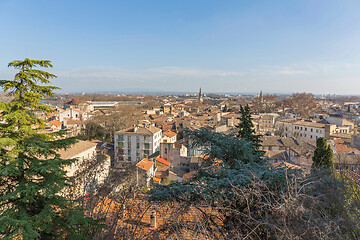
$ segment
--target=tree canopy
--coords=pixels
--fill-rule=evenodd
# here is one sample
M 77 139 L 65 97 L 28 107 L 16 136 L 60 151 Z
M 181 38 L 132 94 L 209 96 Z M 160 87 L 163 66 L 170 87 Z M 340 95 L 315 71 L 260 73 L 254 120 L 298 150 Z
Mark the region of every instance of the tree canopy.
M 56 75 L 37 69 L 37 67 L 48 68 L 53 66 L 49 60 L 33 60 L 27 59 L 10 62 L 8 66 L 19 70 L 13 80 L 1 80 L 0 84 L 4 90 L 13 95 L 13 100 L 8 103 L 0 103 L 0 184 L 1 188 L 0 195 L 0 236 L 5 239 L 60 239 L 86 239 L 94 233 L 100 226 L 97 221 L 85 216 L 83 210 L 77 202 L 61 197 L 61 191 L 65 191 L 68 180 L 64 167 L 73 163 L 73 160 L 62 159 L 56 150 L 68 148 L 67 147 L 76 142 L 74 138 L 64 139 L 64 132 L 50 133 L 44 133 L 45 124 L 43 120 L 37 117 L 38 114 L 53 112 L 50 106 L 41 103 L 41 99 L 54 96 L 53 90 L 59 88 L 47 85 Z
M 244 106 L 246 107 L 240 106 L 240 111 L 241 117 L 239 118 L 240 122 L 237 126 L 238 130 L 238 136 L 241 138 L 245 139 L 251 143 L 253 147 L 254 150 L 257 151 L 261 145 L 260 142 L 261 142 L 260 135 L 255 134 L 255 131 L 254 126 L 252 122 L 251 114 L 249 105 Z
M 323 137 L 321 137 L 317 139 L 316 144 L 316 148 L 314 152 L 312 168 L 314 170 L 323 169 L 327 169 L 331 171 L 335 170 L 334 169 L 333 152 L 331 148 L 327 143 L 326 139 Z

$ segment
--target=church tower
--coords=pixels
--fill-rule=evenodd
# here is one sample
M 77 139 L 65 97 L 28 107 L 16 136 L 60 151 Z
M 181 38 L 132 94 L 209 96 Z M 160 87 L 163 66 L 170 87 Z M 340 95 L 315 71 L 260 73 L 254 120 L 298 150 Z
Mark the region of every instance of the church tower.
M 203 96 L 201 87 L 199 93 L 198 98 L 198 100 L 201 104 L 203 101 Z
M 263 101 L 263 94 L 261 89 L 259 97 L 260 104 L 261 103 L 262 105 Z

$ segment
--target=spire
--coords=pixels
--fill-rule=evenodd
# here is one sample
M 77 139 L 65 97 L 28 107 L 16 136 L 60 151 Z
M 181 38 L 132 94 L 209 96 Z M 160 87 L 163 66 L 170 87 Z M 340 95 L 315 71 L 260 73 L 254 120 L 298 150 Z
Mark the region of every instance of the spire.
M 263 103 L 263 94 L 261 89 L 259 97 L 260 103 Z

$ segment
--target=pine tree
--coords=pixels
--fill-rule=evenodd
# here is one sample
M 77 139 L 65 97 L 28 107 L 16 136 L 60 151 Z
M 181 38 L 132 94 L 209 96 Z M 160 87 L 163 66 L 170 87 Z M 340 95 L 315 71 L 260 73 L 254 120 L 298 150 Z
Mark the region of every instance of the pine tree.
M 1 80 L 0 85 L 13 96 L 13 100 L 8 103 L 1 103 L 0 126 L 0 184 L 1 188 L 0 195 L 0 236 L 5 239 L 33 239 L 37 238 L 44 239 L 88 239 L 100 226 L 97 221 L 85 215 L 78 202 L 66 199 L 59 194 L 67 185 L 68 179 L 63 168 L 74 161 L 61 159 L 56 150 L 64 149 L 74 143 L 76 139 L 63 139 L 63 132 L 49 134 L 41 132 L 45 127 L 44 121 L 36 116 L 37 114 L 53 112 L 50 107 L 41 103 L 41 99 L 54 96 L 53 90 L 59 88 L 52 86 L 47 86 L 56 75 L 35 68 L 39 67 L 48 68 L 53 66 L 49 60 L 31 60 L 27 58 L 23 61 L 12 61 L 8 66 L 20 70 L 15 76 L 14 80 Z
M 257 151 L 261 145 L 261 138 L 260 140 L 261 135 L 259 135 L 255 134 L 254 125 L 253 126 L 251 115 L 250 108 L 247 104 L 244 108 L 240 104 L 240 109 L 241 117 L 239 118 L 240 122 L 237 126 L 238 130 L 239 128 L 238 135 L 239 137 L 248 141 L 252 143 L 253 147 L 254 150 Z
M 327 143 L 326 139 L 322 137 L 321 137 L 317 139 L 316 144 L 316 150 L 314 151 L 314 155 L 312 159 L 313 160 L 312 169 L 314 170 L 323 169 L 327 169 L 331 171 L 335 170 L 334 169 L 333 152 L 331 148 Z

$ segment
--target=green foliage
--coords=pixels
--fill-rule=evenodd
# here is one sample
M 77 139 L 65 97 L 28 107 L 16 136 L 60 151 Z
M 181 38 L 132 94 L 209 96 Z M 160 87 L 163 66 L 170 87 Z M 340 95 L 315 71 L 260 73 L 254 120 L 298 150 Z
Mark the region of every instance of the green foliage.
M 192 142 L 192 146 L 197 147 L 202 149 L 209 158 L 203 162 L 203 166 L 209 166 L 213 164 L 214 159 L 219 159 L 226 165 L 230 168 L 235 168 L 239 166 L 239 164 L 254 162 L 257 163 L 261 161 L 261 153 L 252 151 L 251 150 L 252 145 L 244 139 L 238 139 L 237 137 L 220 133 L 216 133 L 204 128 L 200 128 L 202 129 L 192 131 L 188 129 L 185 130 L 186 134 Z
M 326 169 L 331 171 L 332 173 L 334 170 L 333 152 L 331 148 L 327 143 L 326 139 L 322 137 L 321 137 L 317 139 L 316 144 L 316 150 L 314 151 L 314 155 L 312 159 L 313 161 L 312 168 L 313 170 Z
M 101 125 L 94 122 L 88 122 L 85 127 L 85 138 L 89 140 L 96 139 L 101 140 L 104 138 L 106 133 L 104 127 L 101 126 Z
M 233 136 L 210 132 L 210 131 L 203 129 L 193 131 L 187 130 L 187 134 L 196 146 L 204 149 L 209 158 L 205 159 L 199 170 L 189 181 L 167 185 L 157 185 L 149 192 L 148 199 L 152 202 L 168 202 L 173 206 L 178 206 L 180 212 L 191 207 L 199 208 L 204 217 L 200 225 L 206 226 L 202 231 L 219 231 L 223 239 L 342 239 L 346 238 L 357 239 L 360 235 L 359 227 L 353 224 L 354 220 L 345 204 L 345 193 L 342 183 L 327 175 L 321 174 L 305 177 L 303 171 L 284 168 L 276 168 L 260 160 L 260 155 L 252 149 L 252 145 L 243 139 L 239 140 Z M 213 219 L 217 219 L 220 223 L 216 223 Z
M 259 135 L 255 134 L 254 125 L 253 126 L 251 115 L 250 108 L 247 104 L 244 108 L 240 104 L 240 109 L 241 117 L 239 118 L 240 122 L 237 126 L 238 130 L 239 129 L 238 133 L 239 137 L 243 138 L 252 143 L 252 144 L 254 151 L 258 151 L 258 150 L 261 145 L 261 138 L 260 140 L 261 135 Z
M 64 198 L 59 194 L 67 186 L 68 179 L 64 167 L 72 163 L 72 160 L 61 159 L 57 150 L 66 148 L 76 142 L 73 138 L 63 139 L 64 132 L 50 133 L 41 133 L 45 126 L 45 122 L 36 115 L 53 111 L 49 106 L 40 103 L 41 98 L 53 97 L 53 90 L 59 88 L 51 86 L 46 86 L 55 75 L 34 68 L 39 67 L 52 67 L 51 62 L 47 60 L 34 60 L 26 59 L 22 61 L 12 61 L 9 66 L 19 70 L 15 76 L 14 80 L 1 80 L 0 85 L 14 97 L 10 103 L 1 103 L 0 128 L 0 184 L 1 188 L 0 195 L 1 210 L 0 215 L 0 235 L 6 239 L 20 238 L 25 240 L 38 238 L 45 239 L 88 239 L 100 226 L 97 221 L 85 216 L 83 210 L 78 203 Z

